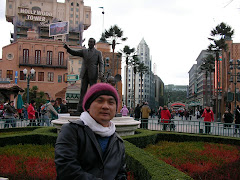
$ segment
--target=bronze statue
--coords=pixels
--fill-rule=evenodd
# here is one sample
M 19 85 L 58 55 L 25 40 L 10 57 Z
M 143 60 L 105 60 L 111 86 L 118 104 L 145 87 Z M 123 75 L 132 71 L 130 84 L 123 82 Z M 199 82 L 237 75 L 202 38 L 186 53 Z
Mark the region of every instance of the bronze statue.
M 67 49 L 68 53 L 74 56 L 78 56 L 83 57 L 83 59 L 81 71 L 80 76 L 81 82 L 80 97 L 79 102 L 77 108 L 77 112 L 83 112 L 82 104 L 83 98 L 87 90 L 89 84 L 91 87 L 92 85 L 97 83 L 97 78 L 103 79 L 103 60 L 101 51 L 96 50 L 94 47 L 96 42 L 94 38 L 90 38 L 88 42 L 89 49 L 74 50 L 70 48 L 67 44 L 64 44 L 64 48 Z

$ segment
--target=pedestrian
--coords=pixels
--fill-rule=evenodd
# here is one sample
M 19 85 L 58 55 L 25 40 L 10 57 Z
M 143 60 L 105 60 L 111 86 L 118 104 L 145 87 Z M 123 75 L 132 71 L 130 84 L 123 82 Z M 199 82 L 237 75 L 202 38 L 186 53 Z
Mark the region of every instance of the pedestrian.
M 237 105 L 235 113 L 235 133 L 237 133 L 237 129 L 240 135 L 240 109 L 239 105 Z
M 157 112 L 158 120 L 158 125 L 160 123 L 161 117 L 161 110 L 164 108 L 161 106 L 159 106 L 159 108 Z
M 55 161 L 58 180 L 67 179 L 84 179 L 95 180 L 99 179 L 110 180 L 127 180 L 125 165 L 125 149 L 123 141 L 115 131 L 117 127 L 110 121 L 114 118 L 118 108 L 119 98 L 118 93 L 114 87 L 106 83 L 97 83 L 88 90 L 84 97 L 82 106 L 85 111 L 80 115 L 80 119 L 63 125 L 57 139 L 55 147 Z
M 139 120 L 141 115 L 141 109 L 138 103 L 134 111 L 134 114 L 135 120 Z
M 60 110 L 61 108 L 60 113 L 68 113 L 68 109 L 66 100 L 64 99 L 63 99 L 60 105 Z
M 149 114 L 151 111 L 150 107 L 149 107 L 147 102 L 145 102 L 141 109 L 142 116 L 141 121 L 140 128 L 148 129 L 148 122 Z
M 208 105 L 207 107 L 206 105 L 205 111 L 204 109 L 202 116 L 200 117 L 204 117 L 205 127 L 205 133 L 208 134 L 211 132 L 211 122 L 214 121 L 214 116 L 213 112 Z
M 123 116 L 127 116 L 129 112 L 129 111 L 126 106 L 125 104 L 122 109 L 121 108 L 120 112 L 122 115 Z
M 54 113 L 57 117 L 58 115 L 58 114 L 56 110 L 54 109 L 53 105 L 55 104 L 55 100 L 51 100 L 50 102 L 45 104 L 41 106 L 40 115 L 41 113 L 41 126 L 45 126 L 44 125 L 45 122 L 48 127 L 50 124 L 50 120 L 52 116 L 51 113 Z
M 64 44 L 64 48 L 68 50 L 67 51 L 70 55 L 82 57 L 82 65 L 80 74 L 81 82 L 80 99 L 77 107 L 77 111 L 81 113 L 82 111 L 83 113 L 82 105 L 82 101 L 85 94 L 89 85 L 91 86 L 96 83 L 97 83 L 98 78 L 102 80 L 104 75 L 103 73 L 104 65 L 101 51 L 98 51 L 98 50 L 94 48 L 96 42 L 94 38 L 90 38 L 88 42 L 88 44 L 89 48 L 87 49 L 76 50 L 72 49 L 66 44 Z
M 195 113 L 195 114 L 198 120 L 200 117 L 200 111 L 197 109 Z
M 54 105 L 53 106 L 55 110 L 57 113 L 57 114 L 53 111 L 51 111 L 51 120 L 54 120 L 58 118 L 58 113 L 60 113 L 61 109 L 60 110 L 60 106 L 58 102 L 59 101 L 55 101 Z
M 35 123 L 36 116 L 35 115 L 36 111 L 34 107 L 35 107 L 36 102 L 33 100 L 31 100 L 31 102 L 27 109 L 28 114 L 28 118 L 30 121 L 28 125 L 29 126 L 36 126 L 36 121 Z
M 130 112 L 130 117 L 133 117 L 134 115 L 134 109 L 132 108 L 130 108 L 129 114 Z
M 14 101 L 10 101 L 10 102 L 4 105 L 4 120 L 5 118 L 4 128 L 9 128 L 10 123 L 12 127 L 16 127 L 16 123 L 17 111 L 14 106 Z
M 171 119 L 171 114 L 169 110 L 168 111 L 166 104 L 161 111 L 161 123 L 163 123 L 163 129 L 162 130 L 166 131 L 167 128 L 170 123 Z
M 230 122 L 231 124 L 233 122 L 233 118 L 234 118 L 232 113 L 231 113 L 229 109 L 227 109 L 223 115 L 224 125 L 224 129 L 227 128 L 231 128 Z

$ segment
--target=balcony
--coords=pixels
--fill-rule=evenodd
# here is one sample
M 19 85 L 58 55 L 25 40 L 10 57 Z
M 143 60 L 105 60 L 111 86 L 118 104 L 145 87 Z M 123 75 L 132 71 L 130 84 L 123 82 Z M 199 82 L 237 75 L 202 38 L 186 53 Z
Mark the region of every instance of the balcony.
M 28 60 L 27 58 L 23 58 L 23 56 L 20 56 L 19 59 L 19 66 L 23 66 L 40 67 L 57 68 L 67 69 L 67 59 L 63 59 L 63 60 L 60 64 L 58 58 L 52 58 L 52 60 L 50 63 L 49 60 L 46 58 L 48 57 L 42 57 L 41 56 L 40 61 L 36 61 L 35 58 L 36 57 L 28 57 Z

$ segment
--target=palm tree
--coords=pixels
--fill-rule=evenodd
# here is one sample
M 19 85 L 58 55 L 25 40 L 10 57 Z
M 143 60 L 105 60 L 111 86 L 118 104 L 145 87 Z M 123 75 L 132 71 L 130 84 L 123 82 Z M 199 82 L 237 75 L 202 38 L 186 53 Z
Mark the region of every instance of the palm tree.
M 136 83 L 136 78 L 137 68 L 140 62 L 140 61 L 137 55 L 134 55 L 132 60 L 131 65 L 133 67 L 134 77 L 133 94 L 133 103 L 134 101 L 133 106 L 135 109 L 135 91 L 136 87 L 135 89 Z
M 200 67 L 200 72 L 205 72 L 205 84 L 206 92 L 205 96 L 206 102 L 205 100 L 206 104 L 206 105 L 210 105 L 210 101 L 212 94 L 212 81 L 211 83 L 212 72 L 213 72 L 215 68 L 214 67 L 215 59 L 212 54 L 208 54 L 206 58 L 203 58 L 203 62 Z M 208 73 L 210 76 L 210 91 L 208 91 L 208 87 L 207 83 Z M 208 97 L 208 92 L 210 92 L 210 97 Z
M 125 54 L 126 60 L 126 73 L 125 86 L 126 84 L 125 89 L 125 104 L 127 107 L 127 97 L 128 85 L 127 87 L 128 83 L 128 66 L 132 59 L 135 51 L 135 48 L 131 48 L 128 46 L 126 46 L 123 48 L 124 49 L 120 51 L 124 54 Z
M 114 64 L 115 66 L 114 56 L 115 48 L 117 44 L 121 44 L 117 41 L 121 40 L 119 41 L 125 41 L 128 39 L 125 37 L 123 37 L 123 31 L 116 25 L 112 26 L 111 26 L 109 30 L 105 30 L 105 34 L 104 32 L 105 37 L 109 42 L 110 45 L 112 45 L 113 54 L 112 63 L 112 71 L 113 71 L 112 75 L 114 75 Z
M 137 71 L 140 75 L 141 81 L 140 79 L 141 83 L 141 94 L 140 101 L 142 104 L 142 82 L 143 74 L 148 73 L 149 73 L 149 69 L 148 66 L 145 66 L 144 63 L 139 63 L 139 65 L 137 67 Z
M 210 35 L 213 37 L 209 38 L 207 38 L 211 41 L 209 47 L 208 45 L 208 49 L 210 52 L 214 52 L 216 56 L 217 70 L 218 71 L 219 67 L 218 69 L 219 53 L 222 51 L 226 51 L 228 47 L 225 41 L 230 38 L 230 40 L 233 34 L 234 34 L 234 30 L 228 25 L 222 22 L 218 25 L 212 30 Z M 219 85 L 220 85 L 218 81 L 218 77 L 219 75 L 217 71 L 217 81 L 216 106 L 216 114 L 218 119 L 218 97 Z M 225 62 L 222 63 L 223 67 L 225 67 Z M 222 72 L 223 74 L 225 73 L 223 72 Z

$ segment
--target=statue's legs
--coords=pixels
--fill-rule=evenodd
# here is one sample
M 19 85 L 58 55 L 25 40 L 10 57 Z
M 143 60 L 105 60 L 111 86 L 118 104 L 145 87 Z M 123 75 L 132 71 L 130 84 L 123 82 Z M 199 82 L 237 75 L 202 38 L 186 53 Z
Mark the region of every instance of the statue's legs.
M 83 99 L 85 94 L 86 94 L 88 86 L 89 83 L 91 87 L 92 85 L 97 83 L 97 80 L 89 80 L 88 76 L 86 74 L 81 81 L 81 85 L 80 96 L 79 102 L 77 106 L 77 112 L 83 113 L 82 112 L 84 111 L 82 105 Z

